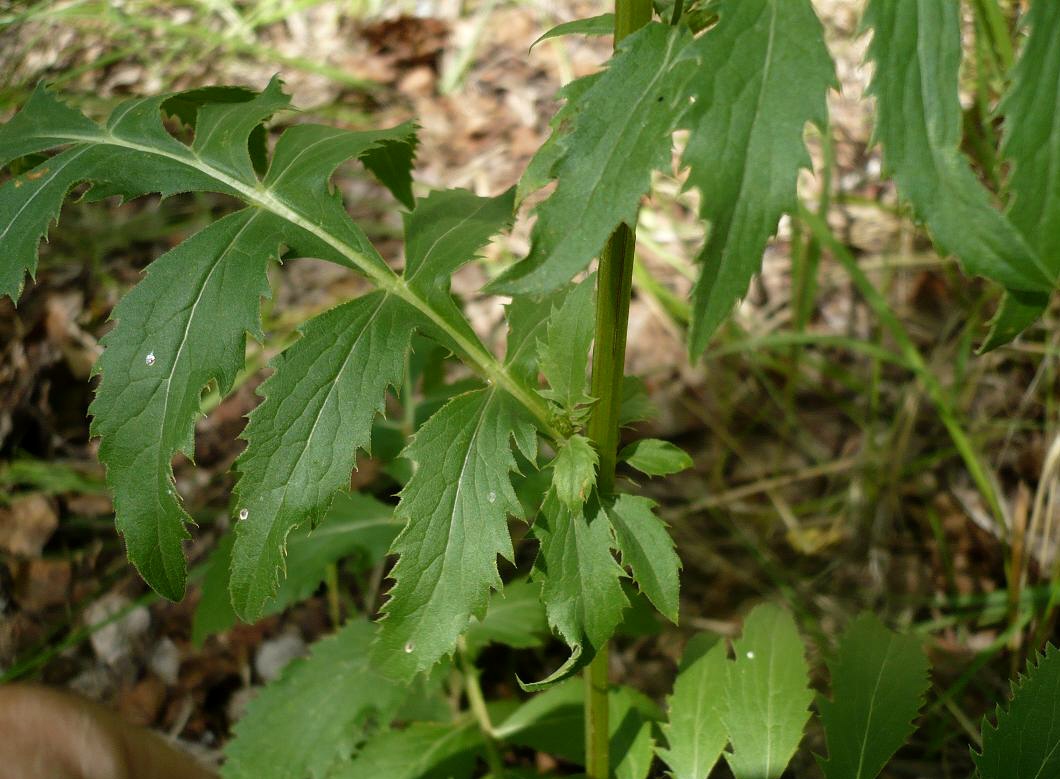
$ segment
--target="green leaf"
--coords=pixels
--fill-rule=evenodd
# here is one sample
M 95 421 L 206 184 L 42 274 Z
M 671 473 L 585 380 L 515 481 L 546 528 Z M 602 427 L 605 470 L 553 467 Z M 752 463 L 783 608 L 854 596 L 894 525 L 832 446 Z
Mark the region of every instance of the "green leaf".
M 654 419 L 658 414 L 658 410 L 652 402 L 642 379 L 632 376 L 624 376 L 622 386 L 622 397 L 619 418 L 619 426 L 626 427 L 636 422 Z
M 635 224 L 640 198 L 649 189 L 651 172 L 671 166 L 671 134 L 687 102 L 682 89 L 691 72 L 691 62 L 678 64 L 679 54 L 692 37 L 687 31 L 653 22 L 622 41 L 605 72 L 578 98 L 582 108 L 573 114 L 574 126 L 562 144 L 562 156 L 549 164 L 558 183 L 555 192 L 536 209 L 537 219 L 532 232 L 532 247 L 529 256 L 491 283 L 493 290 L 510 294 L 545 292 L 565 284 L 595 257 L 619 223 Z
M 502 591 L 492 593 L 486 615 L 482 620 L 473 620 L 464 637 L 469 652 L 474 655 L 488 644 L 497 643 L 520 649 L 540 646 L 548 633 L 548 626 L 540 597 L 540 587 L 524 580 L 518 580 L 506 584 Z
M 581 282 L 567 294 L 558 308 L 554 309 L 548 321 L 547 338 L 538 345 L 540 369 L 550 387 L 541 394 L 558 405 L 569 416 L 577 406 L 591 402 L 591 398 L 587 395 L 589 352 L 593 340 L 595 320 L 595 274 Z
M 269 294 L 265 266 L 282 243 L 296 255 L 321 257 L 359 270 L 411 302 L 410 309 L 430 313 L 429 306 L 402 286 L 345 211 L 340 194 L 329 185 L 330 174 L 342 161 L 362 155 L 378 144 L 409 138 L 409 126 L 393 131 L 353 133 L 304 124 L 287 129 L 280 138 L 263 182 L 257 179 L 256 141 L 263 119 L 288 103 L 275 80 L 263 94 L 250 96 L 237 90 L 199 90 L 182 100 L 166 95 L 127 101 L 117 107 L 103 128 L 38 89 L 23 109 L 0 130 L 0 158 L 4 161 L 63 145 L 68 148 L 0 187 L 0 237 L 6 250 L 0 269 L 0 294 L 17 295 L 25 272 L 35 270 L 38 244 L 72 185 L 92 181 L 91 199 L 114 195 L 128 199 L 151 192 L 215 191 L 241 198 L 249 207 L 221 219 L 153 263 L 142 283 L 115 308 L 116 327 L 104 340 L 105 350 L 98 366 L 104 376 L 91 409 L 93 434 L 101 437 L 100 452 L 115 499 L 117 527 L 125 538 L 131 560 L 154 589 L 173 600 L 182 596 L 187 575 L 182 548 L 188 519 L 175 492 L 170 461 L 177 451 L 193 456 L 194 425 L 202 389 L 213 382 L 224 396 L 243 364 L 246 332 L 261 337 L 258 311 L 261 297 Z M 196 135 L 190 148 L 170 135 L 161 122 L 162 105 L 174 106 L 186 116 L 194 111 Z M 250 614 L 267 595 L 279 567 L 279 545 L 272 553 L 263 594 L 240 610 Z M 275 502 L 263 508 L 281 515 L 275 539 L 280 544 L 291 525 Z M 326 500 L 313 508 L 315 520 L 326 510 Z
M 732 643 L 736 661 L 728 664 L 725 695 L 722 710 L 722 720 L 729 735 L 732 751 L 724 753 L 736 779 L 779 779 L 800 742 L 809 716 L 808 706 L 814 695 L 808 686 L 808 669 L 804 654 L 805 650 L 790 614 L 775 606 L 767 604 L 756 607 L 745 620 L 742 637 Z
M 688 184 L 702 192 L 701 216 L 710 222 L 709 236 L 700 257 L 702 272 L 693 289 L 690 353 L 697 356 L 705 350 L 708 340 L 747 289 L 753 274 L 759 270 L 764 249 L 782 214 L 795 210 L 798 170 L 812 165 L 802 138 L 808 121 L 827 128 L 826 92 L 836 84 L 833 65 L 824 41 L 822 27 L 809 0 L 724 0 L 715 6 L 721 21 L 694 43 L 689 52 L 699 58 L 697 76 L 689 82 L 687 95 L 696 100 L 684 124 L 692 131 L 681 162 L 689 168 Z
M 210 636 L 227 631 L 236 623 L 237 617 L 231 603 L 229 592 L 229 573 L 234 535 L 229 532 L 220 538 L 205 564 L 206 568 L 201 587 L 202 593 L 195 609 L 192 622 L 191 639 L 194 646 L 200 649 Z
M 315 643 L 308 659 L 295 661 L 251 703 L 242 719 L 234 727 L 234 737 L 224 748 L 227 759 L 223 769 L 224 779 L 257 779 L 330 776 L 329 770 L 337 761 L 348 758 L 372 722 L 387 723 L 406 695 L 405 689 L 380 676 L 370 665 L 368 648 L 374 631 L 371 625 L 361 619 L 349 623 L 338 633 Z
M 1060 48 L 1056 44 L 1056 33 L 1060 26 L 1060 4 L 1033 2 L 1025 17 L 1030 32 L 1012 76 L 1012 83 L 998 110 L 1005 121 L 1001 153 L 1012 165 L 1006 188 L 1009 197 L 1008 218 L 1036 250 L 1052 279 L 1060 278 L 1060 191 L 1055 178 L 1060 167 L 1060 111 L 1056 110 L 1056 96 L 1060 91 Z
M 679 602 L 679 575 L 681 564 L 665 524 L 654 513 L 655 502 L 643 497 L 628 495 L 619 495 L 607 511 L 624 564 L 630 567 L 637 586 L 663 615 L 676 624 L 678 620 Z
M 718 705 L 724 696 L 727 670 L 726 643 L 711 635 L 702 633 L 692 638 L 686 647 L 672 693 L 668 699 L 668 723 L 661 726 L 669 748 L 658 750 L 659 757 L 668 765 L 672 779 L 706 779 L 720 757 L 728 739 Z
M 574 650 L 580 650 L 584 643 L 593 648 L 600 647 L 609 639 L 622 618 L 622 613 L 628 602 L 619 583 L 624 573 L 611 553 L 612 540 L 610 523 L 595 494 L 585 505 L 573 511 L 565 507 L 550 490 L 533 528 L 534 534 L 540 542 L 540 551 L 536 564 L 536 577 L 543 579 L 543 597 L 549 622 Z
M 956 3 L 923 2 L 900 4 L 887 0 L 871 0 L 864 21 L 874 32 L 868 56 L 875 62 L 875 74 L 870 90 L 877 100 L 876 139 L 881 143 L 887 167 L 892 171 L 900 192 L 911 204 L 918 217 L 924 221 L 938 244 L 959 257 L 967 273 L 985 276 L 1015 291 L 1050 292 L 1056 276 L 1008 219 L 992 207 L 989 194 L 980 183 L 959 150 L 962 123 L 957 84 L 962 54 L 960 8 Z
M 402 730 L 392 730 L 378 734 L 368 742 L 355 759 L 332 773 L 328 779 L 364 779 L 368 777 L 383 779 L 468 779 L 472 774 L 476 758 L 483 746 L 482 735 L 475 720 L 469 717 L 457 723 L 438 723 L 416 722 Z
M 606 13 L 597 16 L 579 19 L 557 25 L 543 34 L 530 45 L 531 50 L 539 43 L 545 40 L 568 35 L 600 36 L 614 34 L 614 14 Z
M 399 133 L 403 128 L 406 134 L 385 140 L 370 148 L 360 156 L 361 162 L 378 180 L 385 185 L 398 201 L 410 209 L 415 208 L 415 200 L 412 190 L 412 170 L 418 145 L 417 126 L 410 121 L 395 129 Z
M 491 588 L 501 589 L 496 556 L 512 560 L 514 555 L 506 517 L 522 513 L 511 483 L 511 472 L 517 467 L 509 442 L 532 440 L 536 430 L 521 408 L 505 392 L 492 388 L 465 393 L 450 401 L 420 428 L 405 453 L 416 469 L 402 492 L 397 514 L 407 524 L 391 550 L 400 556 L 390 575 L 394 580 L 375 654 L 382 668 L 405 679 L 428 668 L 451 651 L 473 617 L 484 617 Z
M 585 105 L 581 98 L 601 77 L 602 73 L 595 73 L 572 81 L 562 87 L 556 94 L 556 99 L 565 101 L 550 122 L 551 134 L 535 153 L 517 184 L 515 205 L 519 207 L 529 195 L 546 186 L 555 176 L 554 170 L 557 164 L 565 155 L 573 128 L 576 124 L 576 117 L 584 110 Z
M 586 502 L 596 482 L 596 468 L 598 464 L 598 456 L 591 442 L 584 436 L 577 434 L 572 436 L 561 444 L 556 457 L 552 464 L 553 472 L 552 486 L 559 501 L 569 510 L 575 511 Z
M 913 724 L 930 683 L 928 662 L 919 640 L 913 636 L 904 636 L 890 631 L 872 614 L 864 613 L 848 628 L 841 639 L 836 659 L 830 664 L 832 699 L 818 698 L 818 706 L 828 745 L 828 760 L 818 756 L 817 760 L 827 779 L 874 779 L 894 753 L 914 731 Z
M 1031 30 L 1012 76 L 1012 84 L 998 109 L 1005 122 L 1001 153 L 1012 164 L 1006 187 L 1008 198 L 1007 217 L 1037 253 L 1055 281 L 1060 275 L 1060 191 L 1055 185 L 1056 170 L 1060 170 L 1060 115 L 1052 98 L 1060 91 L 1060 50 L 1055 44 L 1055 32 L 1060 24 L 1060 4 L 1039 2 L 1032 5 L 1024 20 Z M 981 351 L 987 351 L 1009 342 L 1041 316 L 1049 302 L 1049 294 L 1010 291 L 1006 294 Z
M 527 386 L 536 386 L 538 381 L 538 354 L 539 342 L 546 337 L 549 323 L 554 309 L 560 306 L 572 287 L 561 289 L 554 293 L 541 299 L 530 296 L 516 296 L 506 308 L 506 317 L 508 324 L 507 348 L 505 358 L 505 366 L 522 380 Z
M 621 449 L 619 459 L 626 462 L 632 467 L 650 476 L 663 476 L 677 473 L 691 467 L 693 463 L 691 457 L 681 449 L 672 443 L 657 439 L 641 439 Z
M 302 337 L 273 361 L 274 374 L 258 390 L 266 398 L 251 414 L 244 435 L 249 445 L 236 464 L 238 470 L 236 542 L 233 555 L 231 585 L 233 604 L 240 617 L 250 622 L 263 615 L 265 602 L 274 595 L 285 573 L 284 562 L 288 534 L 300 525 L 316 526 L 328 510 L 332 496 L 349 482 L 359 448 L 367 448 L 374 418 L 383 411 L 386 388 L 400 385 L 416 316 L 403 302 L 378 291 L 339 306 L 309 321 L 301 330 Z
M 982 779 L 1015 779 L 1056 776 L 1060 770 L 1060 710 L 1056 707 L 1060 696 L 1060 651 L 1049 643 L 1043 653 L 1036 653 L 1034 665 L 1028 664 L 1025 674 L 1020 676 L 1012 685 L 1013 696 L 1006 711 L 998 706 L 996 712 L 996 726 L 992 726 L 985 717 L 982 728 L 982 754 L 972 754 Z
M 93 435 L 101 436 L 99 459 L 107 468 L 108 482 L 114 496 L 117 529 L 124 537 L 129 557 L 148 584 L 165 597 L 178 601 L 184 592 L 187 571 L 181 542 L 190 537 L 184 526 L 190 520 L 176 494 L 171 462 L 177 451 L 194 456 L 194 427 L 203 387 L 216 381 L 222 395 L 228 393 L 244 360 L 246 331 L 261 339 L 259 313 L 260 297 L 270 295 L 266 271 L 270 253 L 276 249 L 283 233 L 275 217 L 260 211 L 246 209 L 219 220 L 152 263 L 146 276 L 113 310 L 117 325 L 103 340 L 104 350 L 96 369 L 104 375 L 90 408 Z

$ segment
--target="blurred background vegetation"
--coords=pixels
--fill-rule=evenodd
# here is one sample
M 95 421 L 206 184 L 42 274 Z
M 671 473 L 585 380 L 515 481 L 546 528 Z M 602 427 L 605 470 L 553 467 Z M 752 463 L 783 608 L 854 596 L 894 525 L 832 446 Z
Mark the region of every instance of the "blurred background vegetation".
M 694 470 L 642 484 L 672 525 L 684 567 L 681 628 L 632 618 L 614 653 L 614 674 L 659 699 L 668 692 L 675 660 L 691 630 L 735 634 L 740 615 L 761 598 L 783 601 L 797 616 L 818 660 L 831 654 L 837 631 L 865 607 L 925 639 L 936 671 L 922 727 L 885 776 L 967 776 L 980 717 L 1007 692 L 1009 675 L 1055 630 L 1060 468 L 1057 373 L 1060 336 L 1055 309 L 1014 345 L 976 357 L 999 291 L 961 276 L 952 259 L 939 257 L 898 201 L 870 142 L 872 113 L 857 26 L 861 0 L 816 0 L 843 88 L 831 95 L 832 125 L 827 136 L 808 130 L 815 165 L 801 183 L 806 206 L 820 212 L 872 282 L 867 291 L 803 223 L 786 219 L 747 298 L 698 364 L 685 359 L 686 297 L 703 233 L 679 174 L 661 175 L 642 212 L 627 372 L 643 377 L 658 414 L 638 432 L 674 440 L 694 455 Z M 42 269 L 17 307 L 0 300 L 0 679 L 37 678 L 112 703 L 132 720 L 158 728 L 214 759 L 250 694 L 344 614 L 377 609 L 385 564 L 352 557 L 340 562 L 316 594 L 253 626 L 234 626 L 198 645 L 191 636 L 198 588 L 181 604 L 164 604 L 147 592 L 125 559 L 85 417 L 93 386 L 90 374 L 112 306 L 152 259 L 233 206 L 222 196 L 184 195 L 127 204 L 70 202 L 42 250 Z M 511 187 L 546 134 L 558 85 L 595 69 L 608 58 L 609 40 L 568 38 L 529 44 L 552 24 L 608 10 L 582 0 L 206 0 L 179 2 L 73 0 L 0 4 L 0 118 L 7 118 L 42 79 L 96 119 L 125 97 L 227 82 L 260 89 L 279 72 L 302 111 L 279 122 L 315 119 L 360 129 L 414 118 L 422 125 L 418 188 L 463 186 L 485 195 Z M 177 464 L 179 490 L 200 526 L 187 550 L 199 574 L 227 525 L 231 464 L 266 361 L 289 343 L 300 320 L 360 290 L 359 281 L 324 263 L 302 261 L 274 270 L 276 295 L 264 304 L 266 343 L 248 345 L 248 368 L 231 397 L 204 396 L 194 464 Z M 987 120 L 1005 74 L 985 40 L 972 3 L 967 14 L 970 55 L 964 85 L 973 159 L 987 179 L 998 128 Z M 513 231 L 453 281 L 476 329 L 491 344 L 500 340 L 500 303 L 477 295 L 483 283 L 528 249 L 526 212 Z M 399 211 L 382 190 L 351 169 L 338 177 L 351 211 L 388 259 L 400 262 Z M 351 486 L 390 505 L 403 477 L 396 445 L 364 458 Z M 516 654 L 499 648 L 484 655 L 484 684 L 498 693 L 511 689 L 513 669 L 554 667 L 560 648 Z M 437 403 L 426 377 L 409 405 Z M 820 733 L 807 742 L 821 752 Z

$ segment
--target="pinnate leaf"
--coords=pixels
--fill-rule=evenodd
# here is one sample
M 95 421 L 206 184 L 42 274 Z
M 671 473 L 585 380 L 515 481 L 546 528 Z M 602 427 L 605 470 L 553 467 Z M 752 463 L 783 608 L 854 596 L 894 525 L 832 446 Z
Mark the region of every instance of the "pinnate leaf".
M 347 624 L 341 631 L 314 644 L 309 657 L 289 665 L 278 680 L 264 689 L 251 703 L 242 719 L 235 725 L 234 737 L 224 749 L 227 759 L 222 772 L 225 779 L 261 779 L 303 777 L 323 779 L 337 762 L 349 757 L 373 721 L 386 726 L 408 692 L 404 688 L 385 679 L 374 670 L 369 659 L 369 647 L 374 630 L 366 621 L 356 620 Z
M 672 443 L 657 439 L 641 439 L 621 449 L 619 459 L 626 462 L 632 467 L 650 476 L 664 476 L 680 472 L 692 466 L 692 459 L 687 453 Z
M 836 658 L 829 666 L 831 674 L 831 700 L 819 697 L 818 706 L 828 745 L 828 759 L 818 757 L 818 762 L 827 779 L 873 779 L 914 730 L 913 721 L 922 705 L 929 683 L 927 658 L 917 638 L 898 634 L 887 629 L 874 615 L 867 613 L 862 615 L 843 633 Z
M 684 124 L 692 131 L 681 161 L 689 168 L 688 183 L 702 192 L 701 216 L 710 222 L 709 236 L 700 257 L 702 272 L 693 290 L 690 353 L 699 355 L 760 267 L 764 249 L 782 214 L 795 209 L 798 170 L 811 164 L 802 139 L 807 122 L 827 127 L 826 92 L 835 82 L 834 68 L 823 38 L 823 29 L 809 0 L 723 0 L 715 6 L 721 20 L 690 47 L 690 53 L 699 59 L 695 77 L 688 82 L 687 94 L 696 99 Z
M 727 670 L 726 643 L 708 634 L 697 634 L 686 647 L 672 693 L 668 699 L 668 722 L 662 726 L 668 747 L 657 752 L 668 767 L 673 779 L 706 779 L 719 759 L 728 740 L 726 730 L 722 723 L 719 703 L 724 698 Z
M 959 257 L 967 273 L 985 276 L 1010 289 L 1031 292 L 1050 292 L 1056 277 L 1012 223 L 991 205 L 989 193 L 980 183 L 959 150 L 962 128 L 958 89 L 961 49 L 960 5 L 955 3 L 897 3 L 890 0 L 871 0 L 864 21 L 874 32 L 868 55 L 876 65 L 871 91 L 876 98 L 876 139 L 882 146 L 885 163 L 895 177 L 900 194 L 910 202 L 919 218 L 926 223 L 938 245 Z
M 721 714 L 732 748 L 724 754 L 736 779 L 779 779 L 802 739 L 804 727 L 809 717 L 808 705 L 814 696 L 808 685 L 808 669 L 804 654 L 805 650 L 792 617 L 779 607 L 767 604 L 756 607 L 746 618 L 741 638 L 733 642 L 735 661 L 727 665 L 726 689 Z
M 677 624 L 679 605 L 679 576 L 681 564 L 666 526 L 654 512 L 655 502 L 641 496 L 619 495 L 607 509 L 623 564 L 630 567 L 635 582 L 640 590 L 665 617 Z
M 64 146 L 68 148 L 0 187 L 0 237 L 6 248 L 0 271 L 0 294 L 17 295 L 25 272 L 35 270 L 38 244 L 71 187 L 80 182 L 92 182 L 91 199 L 114 195 L 128 199 L 152 192 L 215 191 L 241 198 L 248 207 L 215 223 L 154 262 L 142 283 L 115 308 L 116 327 L 106 338 L 98 367 L 104 376 L 91 409 L 93 433 L 101 437 L 100 452 L 115 499 L 117 528 L 125 537 L 131 561 L 155 590 L 174 600 L 183 594 L 187 572 L 181 547 L 188 519 L 174 490 L 170 460 L 177 451 L 193 456 L 193 437 L 201 390 L 212 382 L 225 395 L 243 364 L 246 332 L 261 337 L 258 311 L 261 297 L 269 294 L 265 266 L 283 243 L 297 255 L 322 257 L 360 270 L 378 280 L 394 276 L 341 206 L 341 195 L 327 181 L 337 164 L 365 153 L 380 143 L 407 139 L 412 128 L 356 134 L 303 124 L 288 130 L 280 137 L 264 180 L 258 181 L 261 122 L 288 103 L 276 80 L 259 96 L 236 90 L 199 90 L 184 98 L 163 95 L 126 101 L 116 108 L 104 127 L 92 122 L 39 88 L 19 113 L 0 129 L 0 161 Z M 160 120 L 163 104 L 194 119 L 196 132 L 190 148 L 169 134 Z
M 982 753 L 973 755 L 981 779 L 1030 779 L 1056 776 L 1060 771 L 1060 711 L 1057 706 L 1060 695 L 1060 650 L 1050 644 L 1043 653 L 1036 653 L 1034 664 L 1029 663 L 1025 673 L 1012 684 L 1013 696 L 1007 708 L 997 707 L 996 725 L 992 725 L 984 718 L 982 729 Z
M 562 144 L 550 147 L 549 167 L 557 180 L 556 191 L 537 208 L 530 255 L 492 283 L 495 290 L 507 293 L 540 293 L 561 287 L 594 258 L 619 223 L 635 224 L 640 200 L 649 187 L 651 172 L 671 165 L 671 134 L 687 102 L 682 87 L 691 73 L 691 62 L 679 62 L 679 55 L 692 38 L 686 30 L 653 22 L 622 41 L 608 67 L 578 98 L 581 110 L 569 115 L 574 123 Z M 553 132 L 566 132 L 560 126 Z

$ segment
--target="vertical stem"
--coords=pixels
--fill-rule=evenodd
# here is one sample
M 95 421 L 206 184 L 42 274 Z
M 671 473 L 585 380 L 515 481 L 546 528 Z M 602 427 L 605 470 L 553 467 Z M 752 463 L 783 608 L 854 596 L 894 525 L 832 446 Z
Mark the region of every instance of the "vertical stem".
M 463 637 L 458 641 L 458 651 L 468 702 L 481 730 L 485 744 L 485 756 L 491 779 L 504 779 L 504 765 L 479 681 L 479 672 L 468 652 Z
M 592 370 L 591 393 L 597 401 L 588 425 L 588 434 L 596 446 L 599 456 L 598 490 L 604 497 L 613 492 L 619 433 L 619 420 L 634 257 L 635 231 L 623 223 L 613 233 L 601 255 L 598 270 L 596 324 Z M 608 645 L 599 646 L 585 674 L 586 695 L 585 702 L 586 772 L 588 779 L 610 779 L 608 687 Z M 652 16 L 651 0 L 615 0 L 615 44 L 649 22 Z

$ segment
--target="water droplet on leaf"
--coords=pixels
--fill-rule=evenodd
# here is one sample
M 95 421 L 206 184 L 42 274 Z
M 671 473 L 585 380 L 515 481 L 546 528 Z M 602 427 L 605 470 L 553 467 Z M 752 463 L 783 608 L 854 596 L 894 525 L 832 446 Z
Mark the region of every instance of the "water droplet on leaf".
M 749 660 L 753 660 L 756 654 L 752 651 L 748 651 L 746 654 L 746 658 Z
M 249 517 L 249 512 L 247 508 L 242 508 L 238 513 L 239 520 L 245 520 Z
M 145 364 L 148 366 L 153 366 L 157 360 L 153 351 L 151 351 L 146 355 L 145 360 Z
M 414 649 L 414 645 L 411 641 L 407 643 L 406 643 L 404 647 L 405 654 L 406 653 L 412 653 Z

